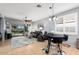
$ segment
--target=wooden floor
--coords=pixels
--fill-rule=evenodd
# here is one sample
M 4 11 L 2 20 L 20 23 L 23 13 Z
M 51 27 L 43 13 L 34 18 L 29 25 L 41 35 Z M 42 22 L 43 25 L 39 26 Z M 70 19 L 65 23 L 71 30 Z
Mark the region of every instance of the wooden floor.
M 47 45 L 47 41 L 43 42 L 35 42 L 29 45 L 24 46 L 20 48 L 11 48 L 10 44 L 10 40 L 7 40 L 4 45 L 3 43 L 2 46 L 0 42 L 0 55 L 46 55 L 44 51 L 42 49 L 46 47 Z M 66 47 L 68 46 L 63 46 L 62 48 L 64 52 L 65 50 L 66 55 L 79 55 L 79 50 L 75 49 L 77 48 Z M 55 49 L 51 49 L 50 52 L 51 53 L 53 53 L 51 52 L 55 50 Z

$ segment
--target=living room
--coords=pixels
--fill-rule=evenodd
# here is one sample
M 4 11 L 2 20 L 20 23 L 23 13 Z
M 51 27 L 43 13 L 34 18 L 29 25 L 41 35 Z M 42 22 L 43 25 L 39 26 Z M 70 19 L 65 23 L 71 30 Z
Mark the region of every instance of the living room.
M 0 55 L 79 55 L 79 36 L 78 38 L 79 32 L 79 24 L 78 26 L 79 18 L 79 3 L 0 3 L 0 33 Z M 55 43 L 54 40 L 58 39 L 63 40 L 60 42 L 57 40 Z M 51 39 L 51 41 L 48 40 Z

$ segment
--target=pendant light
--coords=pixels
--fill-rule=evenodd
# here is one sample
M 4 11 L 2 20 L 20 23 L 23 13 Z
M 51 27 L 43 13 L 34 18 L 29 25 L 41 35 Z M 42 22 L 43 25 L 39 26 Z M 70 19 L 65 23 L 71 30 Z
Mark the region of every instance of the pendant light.
M 51 10 L 52 15 L 50 16 L 49 17 L 50 22 L 51 21 L 55 21 L 56 20 L 56 16 L 54 14 L 54 4 L 53 2 L 51 7 L 48 8 Z

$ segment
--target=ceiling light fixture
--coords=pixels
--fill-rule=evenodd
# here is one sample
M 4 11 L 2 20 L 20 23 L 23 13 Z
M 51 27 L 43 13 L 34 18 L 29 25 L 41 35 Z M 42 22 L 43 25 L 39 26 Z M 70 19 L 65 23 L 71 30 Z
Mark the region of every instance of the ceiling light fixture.
M 39 3 L 37 6 L 38 8 L 42 7 Z
M 56 20 L 56 16 L 54 14 L 54 3 L 51 4 L 53 5 L 48 8 L 53 12 L 51 12 L 52 14 L 53 15 L 49 16 L 49 20 L 51 21 L 55 21 Z
M 51 17 L 50 19 L 49 17 L 49 21 L 52 21 Z
M 49 17 L 49 21 L 52 21 L 52 17 L 50 15 Z
M 24 18 L 27 19 L 27 16 Z

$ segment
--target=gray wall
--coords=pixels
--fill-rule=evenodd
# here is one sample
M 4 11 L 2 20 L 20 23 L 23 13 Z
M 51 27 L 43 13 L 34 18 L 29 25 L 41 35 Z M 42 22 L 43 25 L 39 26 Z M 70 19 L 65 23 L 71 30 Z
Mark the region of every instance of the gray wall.
M 0 25 L 0 31 L 2 35 L 2 42 L 4 42 L 5 38 L 5 20 L 3 16 L 2 17 L 1 15 L 2 19 L 0 19 L 1 24 Z
M 40 24 L 43 24 L 44 26 L 44 30 L 50 32 L 50 31 L 54 31 L 55 29 L 54 30 L 55 26 L 54 28 L 54 22 L 50 21 L 49 20 L 48 16 L 47 18 L 42 19 L 33 23 L 33 25 L 37 27 L 39 23 Z
M 43 18 L 45 19 L 42 19 L 38 21 L 37 21 L 34 23 L 32 24 L 35 24 L 37 27 L 37 24 L 42 23 L 44 24 L 45 28 L 46 31 L 51 32 L 49 31 L 54 31 L 55 29 L 55 27 L 54 22 L 49 21 L 48 18 Z M 78 38 L 79 34 L 79 23 L 78 26 L 78 35 L 69 35 L 68 41 L 66 43 L 70 44 L 72 48 L 73 47 L 76 47 L 76 39 Z M 78 14 L 78 24 L 79 22 L 79 7 L 76 8 L 62 12 L 63 13 L 56 14 L 57 17 L 62 16 L 66 14 L 73 13 L 73 12 L 77 12 Z
M 0 20 L 0 34 L 1 32 L 1 18 Z
M 25 23 L 21 20 L 13 18 L 8 17 L 4 17 L 6 18 L 4 19 L 12 25 L 19 24 L 23 24 Z

